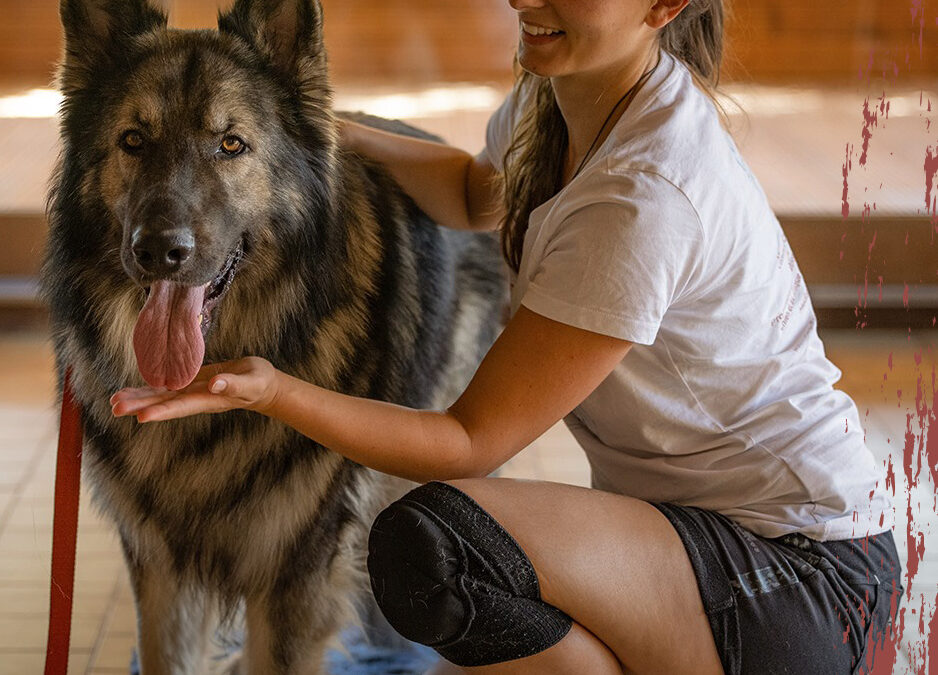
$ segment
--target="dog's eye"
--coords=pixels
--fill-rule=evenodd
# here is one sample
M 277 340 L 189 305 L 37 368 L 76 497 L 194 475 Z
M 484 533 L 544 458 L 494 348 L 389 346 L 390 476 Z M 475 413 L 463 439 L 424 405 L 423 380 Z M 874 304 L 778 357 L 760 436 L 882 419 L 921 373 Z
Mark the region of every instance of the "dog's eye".
M 121 146 L 126 150 L 131 152 L 139 150 L 144 145 L 144 140 L 142 135 L 139 131 L 133 130 L 125 132 L 121 138 Z
M 222 141 L 220 148 L 221 151 L 227 155 L 232 156 L 239 155 L 243 153 L 247 147 L 243 140 L 236 136 L 227 136 Z

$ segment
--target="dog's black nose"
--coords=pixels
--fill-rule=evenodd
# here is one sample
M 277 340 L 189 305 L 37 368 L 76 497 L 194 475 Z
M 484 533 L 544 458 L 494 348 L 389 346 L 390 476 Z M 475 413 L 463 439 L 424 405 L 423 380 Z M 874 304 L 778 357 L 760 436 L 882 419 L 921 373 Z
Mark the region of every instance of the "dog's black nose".
M 155 275 L 167 275 L 178 271 L 191 256 L 195 248 L 195 240 L 193 234 L 190 230 L 181 228 L 161 230 L 156 232 L 150 232 L 141 228 L 134 232 L 131 244 L 135 261 L 144 272 Z

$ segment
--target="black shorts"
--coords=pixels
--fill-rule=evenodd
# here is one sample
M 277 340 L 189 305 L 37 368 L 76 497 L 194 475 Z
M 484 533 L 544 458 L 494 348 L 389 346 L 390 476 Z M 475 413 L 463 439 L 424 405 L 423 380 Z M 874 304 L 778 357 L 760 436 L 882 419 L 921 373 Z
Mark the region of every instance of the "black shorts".
M 818 542 L 797 533 L 771 539 L 757 535 L 716 512 L 671 504 L 652 504 L 668 518 L 683 541 L 692 564 L 715 641 L 726 675 L 768 675 L 784 673 L 803 675 L 845 675 L 870 672 L 876 644 L 881 643 L 894 620 L 902 593 L 900 563 L 891 532 L 850 540 Z

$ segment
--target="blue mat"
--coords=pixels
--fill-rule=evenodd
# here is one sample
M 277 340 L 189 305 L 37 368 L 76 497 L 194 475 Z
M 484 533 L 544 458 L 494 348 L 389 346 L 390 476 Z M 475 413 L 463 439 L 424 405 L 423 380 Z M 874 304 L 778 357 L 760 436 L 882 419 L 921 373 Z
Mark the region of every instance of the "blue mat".
M 411 643 L 411 647 L 407 651 L 393 650 L 368 644 L 361 632 L 357 629 L 347 631 L 341 635 L 343 643 L 348 651 L 348 655 L 335 651 L 330 651 L 327 655 L 328 672 L 332 675 L 419 675 L 425 672 L 439 660 L 439 654 L 427 647 Z
M 402 650 L 394 650 L 369 644 L 361 630 L 356 628 L 344 631 L 341 635 L 341 641 L 347 651 L 333 650 L 327 651 L 326 662 L 330 675 L 422 675 L 438 661 L 439 657 L 433 649 L 412 643 L 409 648 Z M 228 637 L 216 644 L 220 649 L 218 659 L 222 660 L 240 650 L 241 640 L 237 637 Z M 133 652 L 129 671 L 131 675 L 140 675 L 136 652 Z

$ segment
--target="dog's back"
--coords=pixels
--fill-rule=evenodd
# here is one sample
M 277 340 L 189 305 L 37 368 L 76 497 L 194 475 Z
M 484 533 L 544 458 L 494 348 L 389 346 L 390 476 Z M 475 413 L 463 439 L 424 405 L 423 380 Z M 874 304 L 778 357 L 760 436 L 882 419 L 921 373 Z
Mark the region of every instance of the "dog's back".
M 416 407 L 443 408 L 452 403 L 465 387 L 485 353 L 496 337 L 507 301 L 507 276 L 496 233 L 477 233 L 450 229 L 436 225 L 400 190 L 380 166 L 352 154 L 345 158 L 349 166 L 362 168 L 367 174 L 365 191 L 371 199 L 371 208 L 381 222 L 387 216 L 391 220 L 384 226 L 397 233 L 384 239 L 396 243 L 397 251 L 386 260 L 395 269 L 390 282 L 381 286 L 387 296 L 398 286 L 398 308 L 390 309 L 383 301 L 376 304 L 374 313 L 392 315 L 395 323 L 407 315 L 414 319 L 410 325 L 399 325 L 400 334 L 387 346 L 393 349 L 412 343 L 419 346 L 406 375 L 387 378 L 391 381 L 407 381 L 407 390 L 392 395 L 395 401 Z M 346 119 L 398 134 L 440 142 L 439 138 L 397 120 L 389 120 L 359 113 L 342 113 Z M 394 213 L 396 208 L 404 208 L 404 214 Z M 393 206 L 388 195 L 395 195 Z M 427 396 L 418 400 L 407 397 Z

